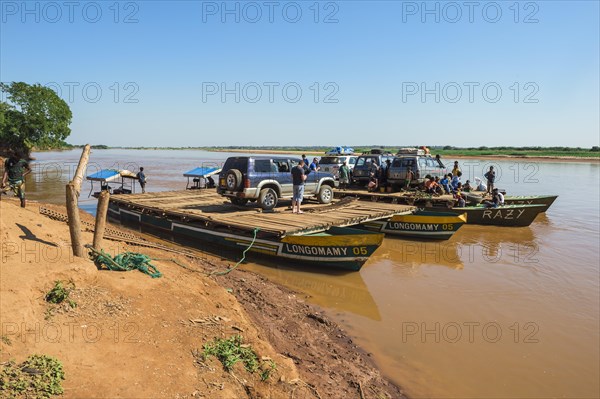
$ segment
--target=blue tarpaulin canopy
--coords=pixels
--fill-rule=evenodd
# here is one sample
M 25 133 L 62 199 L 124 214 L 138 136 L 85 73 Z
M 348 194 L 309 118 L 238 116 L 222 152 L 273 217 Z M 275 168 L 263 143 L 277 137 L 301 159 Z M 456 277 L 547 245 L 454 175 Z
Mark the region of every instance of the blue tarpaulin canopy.
M 221 168 L 199 167 L 196 168 L 191 170 L 183 174 L 184 177 L 206 177 L 219 173 L 221 170 Z
M 113 181 L 119 178 L 120 178 L 120 173 L 118 170 L 112 169 L 104 169 L 97 172 L 96 173 L 86 176 L 87 180 L 98 181 Z
M 111 187 L 107 183 L 116 182 L 121 185 L 112 193 L 129 193 L 134 192 L 134 184 L 137 179 L 137 175 L 133 172 L 126 170 L 108 169 L 104 169 L 85 177 L 91 182 L 90 196 L 92 194 L 94 189 L 93 185 L 95 181 L 100 182 L 101 190 L 106 190 L 111 191 Z M 100 193 L 98 192 L 93 195 L 95 196 Z
M 214 187 L 214 180 L 210 176 L 217 174 L 223 169 L 215 167 L 198 167 L 183 174 L 183 176 L 189 178 L 185 189 L 203 189 L 209 187 Z M 190 188 L 190 178 L 193 178 L 193 184 Z

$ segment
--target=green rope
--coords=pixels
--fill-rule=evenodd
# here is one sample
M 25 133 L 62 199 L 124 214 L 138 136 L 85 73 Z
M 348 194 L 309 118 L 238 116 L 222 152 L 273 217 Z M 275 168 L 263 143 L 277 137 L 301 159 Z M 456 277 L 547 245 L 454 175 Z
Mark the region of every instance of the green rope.
M 249 246 L 243 251 L 242 258 L 236 264 L 236 265 L 224 271 L 220 272 L 215 271 L 208 274 L 211 275 L 216 275 L 220 276 L 221 275 L 225 275 L 229 273 L 238 267 L 245 259 L 246 253 L 251 249 L 255 242 L 257 236 L 257 232 L 261 229 L 257 227 L 253 231 L 254 236 Z
M 90 256 L 95 263 L 104 266 L 110 270 L 117 271 L 128 271 L 136 269 L 148 275 L 153 278 L 158 278 L 162 276 L 158 269 L 150 263 L 152 259 L 148 256 L 143 254 L 131 252 L 127 252 L 117 255 L 113 258 L 108 254 L 103 251 L 98 251 L 94 248 L 88 245 L 86 247 L 90 249 Z

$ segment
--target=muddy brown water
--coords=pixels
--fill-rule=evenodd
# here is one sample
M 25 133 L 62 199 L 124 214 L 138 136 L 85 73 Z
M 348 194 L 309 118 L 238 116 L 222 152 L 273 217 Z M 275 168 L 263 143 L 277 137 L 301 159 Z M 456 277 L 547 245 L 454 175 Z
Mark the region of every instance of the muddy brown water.
M 600 164 L 585 163 L 461 160 L 465 179 L 480 176 L 492 163 L 499 172 L 497 185 L 512 194 L 556 194 L 561 195 L 547 213 L 539 216 L 530 227 L 512 228 L 465 225 L 447 242 L 428 242 L 388 239 L 359 273 L 335 274 L 320 273 L 314 270 L 250 263 L 243 266 L 304 294 L 308 301 L 322 307 L 363 347 L 371 353 L 383 372 L 413 397 L 512 398 L 566 397 L 591 398 L 600 397 L 599 370 L 600 258 Z M 230 154 L 180 150 L 93 150 L 89 172 L 112 167 L 135 170 L 144 165 L 148 181 L 147 190 L 183 189 L 186 183 L 183 173 L 197 166 L 219 165 Z M 64 202 L 64 186 L 75 168 L 81 151 L 35 153 L 34 174 L 27 179 L 28 198 L 57 203 Z M 89 183 L 83 183 L 81 207 L 93 213 L 96 200 L 88 197 Z

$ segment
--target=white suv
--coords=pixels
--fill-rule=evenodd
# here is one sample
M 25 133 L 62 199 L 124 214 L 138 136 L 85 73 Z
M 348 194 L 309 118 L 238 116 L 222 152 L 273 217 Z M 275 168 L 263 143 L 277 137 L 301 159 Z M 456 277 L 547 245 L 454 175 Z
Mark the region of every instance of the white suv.
M 337 155 L 333 156 L 324 156 L 320 158 L 319 164 L 322 172 L 326 172 L 334 174 L 335 179 L 339 179 L 339 167 L 343 164 L 344 160 L 352 173 L 352 171 L 356 162 L 357 156 L 353 155 Z

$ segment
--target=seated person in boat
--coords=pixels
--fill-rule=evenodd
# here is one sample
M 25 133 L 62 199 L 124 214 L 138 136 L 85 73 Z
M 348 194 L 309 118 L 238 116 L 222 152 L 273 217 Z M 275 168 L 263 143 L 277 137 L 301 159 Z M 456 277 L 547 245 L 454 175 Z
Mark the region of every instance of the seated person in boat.
M 501 193 L 500 194 L 497 188 L 496 188 L 492 190 L 492 201 L 486 200 L 481 203 L 486 207 L 489 208 L 496 208 L 502 205 L 504 201 L 504 199 Z
M 444 191 L 440 183 L 440 179 L 439 176 L 436 176 L 435 179 L 436 186 L 435 191 L 436 194 L 443 195 L 444 193 Z
M 476 187 L 476 191 L 487 191 L 487 186 L 482 180 L 477 177 L 475 177 Z
M 433 177 L 429 177 L 429 178 L 425 183 L 425 191 L 430 194 L 435 194 L 437 189 L 438 185 Z
M 450 182 L 449 175 L 444 175 L 442 179 L 441 179 L 439 183 L 444 190 L 444 191 L 446 194 L 450 194 L 451 190 L 450 189 Z
M 456 191 L 457 188 L 460 183 L 460 177 L 462 174 L 459 170 L 458 173 L 456 175 L 452 175 L 451 182 L 450 184 L 453 191 Z
M 459 183 L 458 184 L 457 190 L 453 193 L 453 197 L 457 200 L 457 206 L 460 207 L 465 207 L 466 205 L 466 197 L 462 192 L 462 185 L 463 184 Z
M 470 192 L 472 189 L 471 185 L 470 184 L 470 180 L 467 180 L 465 184 L 465 185 L 462 186 L 462 191 L 466 192 Z
M 371 171 L 369 181 L 367 187 L 369 192 L 371 192 L 376 191 L 379 185 L 378 180 L 375 173 Z

